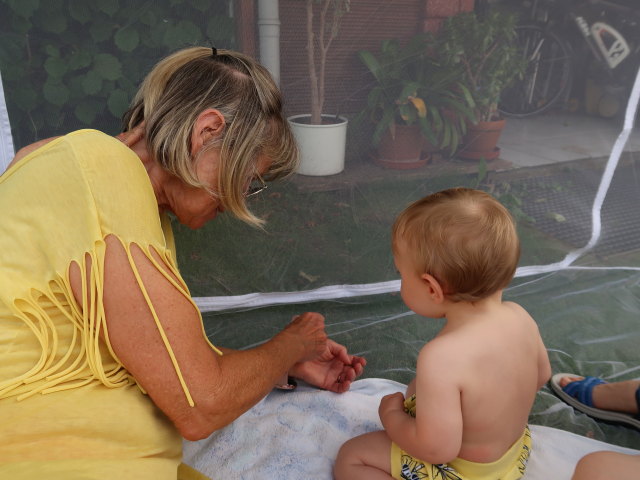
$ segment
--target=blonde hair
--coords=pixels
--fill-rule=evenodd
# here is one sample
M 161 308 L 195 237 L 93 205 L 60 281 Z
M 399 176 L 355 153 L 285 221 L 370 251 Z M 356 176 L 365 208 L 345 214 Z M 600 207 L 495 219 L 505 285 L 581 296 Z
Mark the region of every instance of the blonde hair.
M 258 157 L 265 154 L 272 162 L 268 171 L 262 177 L 269 181 L 289 175 L 297 168 L 299 153 L 287 120 L 283 116 L 281 95 L 268 71 L 251 58 L 241 53 L 220 49 L 216 51 L 206 47 L 193 47 L 178 51 L 160 61 L 145 78 L 130 107 L 123 117 L 123 129 L 126 131 L 145 121 L 145 138 L 150 155 L 165 169 L 191 186 L 206 188 L 198 179 L 196 173 L 197 158 L 191 156 L 191 133 L 199 114 L 209 108 L 216 109 L 225 117 L 224 133 L 205 146 L 200 153 L 212 148 L 220 148 L 219 180 L 215 190 L 208 189 L 211 194 L 219 198 L 226 210 L 247 223 L 259 226 L 264 222 L 250 212 L 245 203 L 245 189 L 248 182 L 255 177 Z
M 485 192 L 459 187 L 432 194 L 408 206 L 395 221 L 392 233 L 393 250 L 397 254 L 398 242 L 403 242 L 403 252 L 409 256 L 419 274 L 428 273 L 440 282 L 447 298 L 453 301 L 478 301 L 506 287 L 513 278 L 520 255 L 520 246 L 514 222 L 508 210 L 493 197 Z

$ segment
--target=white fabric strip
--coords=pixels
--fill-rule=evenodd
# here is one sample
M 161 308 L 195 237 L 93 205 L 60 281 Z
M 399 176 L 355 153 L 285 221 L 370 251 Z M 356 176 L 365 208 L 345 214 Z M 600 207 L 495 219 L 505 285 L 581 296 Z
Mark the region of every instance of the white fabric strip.
M 4 172 L 14 156 L 14 150 L 8 113 L 5 100 L 4 91 L 2 85 L 2 79 L 0 74 L 0 173 Z
M 634 83 L 627 106 L 622 130 L 615 142 L 605 168 L 592 208 L 592 234 L 588 243 L 583 247 L 568 253 L 562 261 L 553 264 L 537 266 L 528 266 L 519 268 L 516 273 L 516 277 L 540 274 L 559 270 L 568 267 L 577 259 L 589 251 L 595 246 L 601 235 L 601 208 L 609 188 L 621 155 L 632 131 L 640 97 L 640 69 Z
M 366 284 L 338 285 L 327 286 L 312 290 L 292 292 L 253 293 L 244 295 L 232 296 L 199 297 L 193 298 L 202 312 L 217 311 L 232 309 L 249 309 L 272 305 L 302 303 L 332 299 L 372 295 L 395 292 L 399 291 L 400 285 L 399 279 L 385 282 Z

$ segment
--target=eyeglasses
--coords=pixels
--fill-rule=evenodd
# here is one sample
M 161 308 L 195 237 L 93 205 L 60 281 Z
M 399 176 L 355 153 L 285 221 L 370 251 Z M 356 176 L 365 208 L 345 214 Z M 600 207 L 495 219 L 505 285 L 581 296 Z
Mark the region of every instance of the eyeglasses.
M 268 186 L 258 174 L 256 181 L 255 179 L 249 186 L 244 195 L 246 198 L 254 196 L 268 188 Z

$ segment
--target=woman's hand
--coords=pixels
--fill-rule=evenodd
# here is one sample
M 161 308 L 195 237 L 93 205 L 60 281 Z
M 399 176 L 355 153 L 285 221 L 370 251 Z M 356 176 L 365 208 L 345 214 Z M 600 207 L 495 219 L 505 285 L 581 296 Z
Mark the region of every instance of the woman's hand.
M 348 390 L 351 384 L 356 378 L 362 374 L 366 361 L 364 358 L 348 354 L 345 347 L 329 339 L 327 339 L 324 351 L 316 359 L 298 363 L 290 370 L 289 374 L 294 377 L 302 380 L 312 385 L 338 393 L 342 393 Z
M 134 151 L 141 159 L 145 163 L 148 159 L 148 153 L 144 139 L 145 127 L 143 122 L 130 130 L 119 134 L 115 137 L 128 147 Z
M 327 336 L 324 329 L 324 318 L 321 314 L 313 312 L 306 312 L 293 318 L 293 319 L 278 336 L 284 337 L 293 346 L 302 346 L 302 352 L 298 361 L 303 362 L 316 359 L 325 353 L 327 341 Z
M 131 130 L 119 134 L 115 137 L 130 148 L 143 139 L 144 135 L 144 121 Z

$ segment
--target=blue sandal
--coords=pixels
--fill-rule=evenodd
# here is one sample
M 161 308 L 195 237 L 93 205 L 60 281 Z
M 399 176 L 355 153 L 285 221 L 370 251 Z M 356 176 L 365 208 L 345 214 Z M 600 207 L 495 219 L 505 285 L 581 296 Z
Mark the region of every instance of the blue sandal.
M 554 393 L 558 396 L 566 403 L 578 410 L 596 419 L 624 424 L 640 430 L 640 414 L 635 416 L 631 414 L 600 409 L 593 406 L 592 394 L 594 387 L 608 382 L 596 377 L 586 377 L 581 380 L 577 380 L 570 383 L 563 388 L 560 385 L 560 380 L 565 377 L 578 377 L 579 375 L 568 373 L 560 373 L 553 375 L 550 381 L 550 386 Z M 640 410 L 640 387 L 635 392 L 636 401 Z
M 593 388 L 597 385 L 606 383 L 605 381 L 597 377 L 588 376 L 580 380 L 574 381 L 566 385 L 563 389 L 565 393 L 576 399 L 580 402 L 590 407 L 594 407 L 592 398 Z

